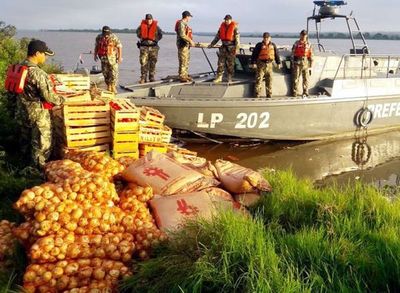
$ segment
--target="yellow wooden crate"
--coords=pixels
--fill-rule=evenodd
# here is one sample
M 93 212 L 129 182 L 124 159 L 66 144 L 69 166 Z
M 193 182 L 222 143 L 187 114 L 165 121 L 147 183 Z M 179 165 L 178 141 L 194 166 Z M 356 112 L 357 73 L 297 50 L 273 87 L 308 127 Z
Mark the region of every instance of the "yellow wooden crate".
M 125 132 L 119 131 L 112 131 L 113 142 L 139 142 L 139 131 L 123 131 Z
M 167 145 L 165 144 L 147 143 L 140 143 L 139 146 L 139 153 L 140 157 L 142 157 L 146 155 L 149 152 L 153 150 L 160 153 L 166 153 L 167 151 Z
M 92 99 L 89 91 L 84 91 L 86 92 L 77 92 L 73 93 L 63 94 L 62 95 L 67 103 L 70 102 L 90 102 Z
M 164 122 L 165 118 L 166 117 L 162 114 L 156 109 L 150 107 L 144 106 L 142 106 L 141 109 L 141 114 L 140 118 L 141 122 L 145 125 L 162 125 Z
M 73 126 L 86 126 L 99 125 L 110 124 L 110 109 L 109 104 L 98 100 L 87 102 L 70 102 L 64 103 L 63 107 L 63 111 L 64 123 L 66 127 Z
M 172 130 L 168 126 L 162 125 L 158 126 L 152 125 L 141 125 L 140 127 L 140 131 L 139 138 L 140 142 L 157 143 L 163 143 L 167 144 L 170 142 L 172 134 Z
M 139 153 L 138 151 L 132 152 L 115 152 L 114 150 L 113 154 L 113 158 L 116 159 L 123 157 L 131 157 L 137 159 L 139 158 Z
M 111 108 L 111 119 L 114 131 L 134 131 L 139 130 L 139 125 L 140 113 L 139 109 L 133 103 L 126 100 L 114 100 L 110 102 Z
M 138 150 L 138 142 L 114 142 L 113 145 L 113 151 L 116 152 L 134 152 Z
M 197 156 L 197 152 L 188 150 L 188 149 L 178 147 L 176 151 L 177 152 L 184 155 L 188 156 L 192 156 L 196 157 Z
M 76 127 L 68 127 L 64 128 L 65 142 L 68 147 L 84 146 L 95 145 L 105 143 L 111 143 L 111 134 L 109 125 L 98 125 L 100 126 Z
M 56 78 L 55 85 L 55 90 L 58 92 L 68 92 L 72 90 L 73 91 L 81 91 L 90 90 L 90 78 L 91 77 L 78 74 L 55 74 L 54 77 Z
M 110 148 L 110 145 L 108 144 L 102 144 L 93 146 L 87 147 L 78 148 L 81 150 L 90 151 L 105 152 L 109 152 Z

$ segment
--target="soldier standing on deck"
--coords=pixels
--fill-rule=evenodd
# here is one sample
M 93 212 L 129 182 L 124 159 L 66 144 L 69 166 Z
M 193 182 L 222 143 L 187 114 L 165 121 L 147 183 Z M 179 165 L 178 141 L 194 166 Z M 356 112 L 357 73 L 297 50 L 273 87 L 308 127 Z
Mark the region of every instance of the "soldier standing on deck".
M 116 85 L 118 78 L 118 66 L 122 60 L 122 45 L 120 41 L 116 35 L 111 33 L 111 28 L 105 25 L 102 29 L 102 33 L 97 36 L 96 39 L 94 53 L 94 60 L 96 61 L 100 58 L 102 70 L 108 90 L 117 93 Z
M 264 76 L 265 76 L 265 81 L 266 97 L 271 99 L 272 93 L 272 83 L 273 61 L 280 67 L 280 59 L 276 45 L 271 41 L 271 35 L 266 31 L 263 35 L 263 41 L 256 44 L 251 57 L 251 64 L 256 64 L 256 73 L 255 96 L 256 98 L 260 97 L 261 87 Z
M 309 70 L 312 66 L 313 58 L 312 49 L 308 39 L 307 31 L 303 29 L 300 33 L 300 39 L 293 44 L 292 51 L 292 59 L 293 65 L 292 80 L 292 84 L 293 96 L 296 97 L 298 93 L 297 89 L 299 80 L 301 74 L 302 76 L 303 85 L 303 89 L 302 96 L 308 96 L 308 90 L 310 70 Z
M 140 50 L 140 54 L 141 76 L 139 83 L 143 84 L 143 83 L 147 82 L 147 75 L 148 73 L 150 83 L 154 81 L 155 73 L 155 69 L 158 57 L 158 53 L 159 49 L 158 43 L 162 38 L 162 30 L 158 26 L 156 20 L 153 20 L 152 14 L 146 14 L 145 18 L 137 29 L 136 32 L 139 39 L 138 46 Z
M 236 55 L 239 50 L 240 46 L 240 37 L 238 29 L 238 24 L 232 20 L 232 15 L 226 15 L 214 39 L 208 47 L 210 48 L 214 46 L 220 39 L 222 44 L 219 50 L 218 60 L 217 75 L 213 82 L 218 83 L 222 81 L 225 65 L 227 69 L 227 81 L 231 83 L 234 72 L 235 59 Z
M 176 21 L 175 28 L 177 35 L 178 60 L 179 62 L 179 78 L 181 82 L 191 81 L 193 79 L 189 76 L 188 72 L 190 57 L 190 47 L 196 46 L 192 39 L 192 30 L 188 24 L 192 16 L 193 17 L 189 11 L 184 11 L 182 14 L 182 19 Z
M 33 165 L 37 167 L 42 168 L 49 157 L 51 152 L 52 142 L 52 123 L 49 110 L 55 105 L 59 105 L 63 103 L 64 99 L 60 96 L 56 95 L 54 91 L 53 86 L 46 72 L 37 66 L 46 62 L 46 56 L 53 56 L 54 52 L 49 49 L 44 41 L 37 40 L 33 40 L 28 44 L 27 57 L 20 65 L 27 67 L 27 74 L 23 92 L 18 97 L 16 103 L 16 116 L 21 132 L 22 150 L 31 146 L 30 158 Z

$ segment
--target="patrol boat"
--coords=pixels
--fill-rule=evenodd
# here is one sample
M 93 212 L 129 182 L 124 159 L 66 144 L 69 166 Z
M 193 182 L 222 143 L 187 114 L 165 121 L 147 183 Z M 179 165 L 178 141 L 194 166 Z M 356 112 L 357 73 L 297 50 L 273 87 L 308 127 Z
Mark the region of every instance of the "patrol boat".
M 319 140 L 352 135 L 361 129 L 368 127 L 368 132 L 386 131 L 400 126 L 400 56 L 371 54 L 357 20 L 351 15 L 342 15 L 338 13 L 342 6 L 347 4 L 343 1 L 314 1 L 313 15 L 307 18 L 307 32 L 311 23 L 315 25 L 317 42 L 314 46 L 314 58 L 310 80 L 308 97 L 291 97 L 291 48 L 278 48 L 283 65 L 282 70 L 273 69 L 273 98 L 254 98 L 254 72 L 249 67 L 252 47 L 242 47 L 236 59 L 234 80 L 230 83 L 225 82 L 214 84 L 212 73 L 194 75 L 194 81 L 190 83 L 180 83 L 172 77 L 159 81 L 143 85 L 135 85 L 126 87 L 130 92 L 117 95 L 121 98 L 128 98 L 138 105 L 146 105 L 159 109 L 166 117 L 166 123 L 172 127 L 202 134 L 223 135 L 245 138 L 288 140 Z M 344 20 L 347 24 L 351 45 L 349 53 L 342 55 L 326 50 L 320 39 L 321 23 L 326 20 Z

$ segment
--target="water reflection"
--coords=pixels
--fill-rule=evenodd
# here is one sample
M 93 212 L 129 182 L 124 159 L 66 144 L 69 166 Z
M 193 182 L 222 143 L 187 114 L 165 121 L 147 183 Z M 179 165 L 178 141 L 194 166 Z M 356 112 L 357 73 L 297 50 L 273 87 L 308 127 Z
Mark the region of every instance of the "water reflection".
M 303 178 L 308 178 L 314 181 L 325 179 L 326 183 L 334 180 L 339 182 L 346 182 L 350 180 L 361 180 L 379 185 L 398 184 L 400 180 L 400 130 L 386 133 L 366 136 L 358 135 L 354 138 L 331 141 L 319 141 L 304 143 L 273 142 L 249 147 L 229 144 L 215 145 L 200 145 L 192 144 L 186 147 L 198 151 L 199 155 L 212 160 L 219 158 L 231 160 L 248 167 L 257 169 L 266 167 L 276 169 L 285 169 L 292 168 L 295 174 Z

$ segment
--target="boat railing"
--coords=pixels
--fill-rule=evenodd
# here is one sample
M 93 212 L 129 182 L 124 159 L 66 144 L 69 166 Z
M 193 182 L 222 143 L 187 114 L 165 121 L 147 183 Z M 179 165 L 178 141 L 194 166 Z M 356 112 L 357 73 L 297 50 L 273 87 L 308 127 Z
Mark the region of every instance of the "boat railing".
M 342 56 L 335 74 L 334 79 L 348 79 L 379 78 L 383 78 L 400 77 L 400 56 L 396 55 L 380 55 L 364 54 L 362 55 L 346 54 Z

